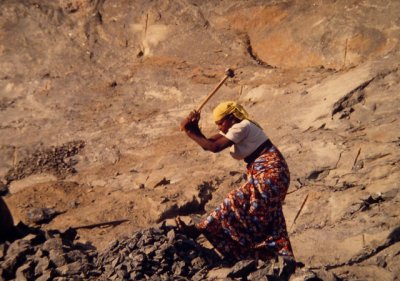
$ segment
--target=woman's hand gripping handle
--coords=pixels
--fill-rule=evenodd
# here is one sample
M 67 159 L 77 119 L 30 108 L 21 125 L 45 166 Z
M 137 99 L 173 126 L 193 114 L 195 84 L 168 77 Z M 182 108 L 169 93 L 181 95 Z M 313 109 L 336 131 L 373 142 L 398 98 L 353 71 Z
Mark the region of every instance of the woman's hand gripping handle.
M 187 117 L 183 119 L 180 125 L 181 132 L 182 131 L 191 131 L 198 130 L 199 128 L 200 112 L 196 110 L 192 110 Z

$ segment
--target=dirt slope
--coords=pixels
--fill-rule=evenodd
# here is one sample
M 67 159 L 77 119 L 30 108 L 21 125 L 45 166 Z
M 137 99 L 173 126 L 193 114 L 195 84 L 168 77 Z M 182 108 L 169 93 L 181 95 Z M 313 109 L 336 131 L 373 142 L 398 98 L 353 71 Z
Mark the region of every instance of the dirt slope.
M 103 249 L 116 237 L 179 215 L 199 216 L 215 207 L 227 191 L 240 184 L 244 164 L 233 161 L 226 152 L 216 155 L 202 151 L 178 130 L 179 120 L 197 106 L 222 77 L 226 67 L 233 67 L 238 75 L 228 82 L 203 110 L 201 126 L 207 135 L 216 131 L 209 112 L 220 100 L 233 99 L 243 103 L 285 155 L 291 169 L 292 181 L 284 209 L 297 259 L 312 268 L 326 268 L 345 280 L 398 280 L 400 264 L 399 228 L 400 136 L 400 73 L 399 68 L 400 2 L 396 1 L 234 1 L 148 1 L 62 0 L 56 1 L 0 0 L 0 178 L 10 192 L 4 197 L 16 220 L 28 221 L 28 210 L 39 207 L 52 208 L 62 213 L 42 228 L 57 229 L 125 218 L 131 221 L 114 227 L 79 230 L 80 239 Z M 296 219 L 302 202 L 304 207 Z

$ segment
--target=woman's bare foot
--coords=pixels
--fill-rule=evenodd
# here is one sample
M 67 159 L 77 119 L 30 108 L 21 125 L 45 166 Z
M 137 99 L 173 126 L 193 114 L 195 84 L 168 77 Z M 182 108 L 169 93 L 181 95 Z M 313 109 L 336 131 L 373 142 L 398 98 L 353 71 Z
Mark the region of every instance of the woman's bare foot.
M 196 227 L 194 224 L 187 225 L 178 215 L 175 219 L 175 223 L 176 223 L 178 229 L 187 236 L 191 238 L 196 239 L 201 233 Z

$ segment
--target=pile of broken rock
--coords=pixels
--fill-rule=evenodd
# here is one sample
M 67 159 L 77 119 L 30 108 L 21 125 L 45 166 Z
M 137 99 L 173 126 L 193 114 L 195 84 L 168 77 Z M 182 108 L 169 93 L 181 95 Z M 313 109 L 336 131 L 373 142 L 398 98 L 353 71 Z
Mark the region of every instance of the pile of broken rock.
M 294 268 L 294 264 L 290 264 L 279 258 L 274 263 L 250 260 L 237 262 L 230 268 L 212 249 L 208 249 L 181 233 L 174 227 L 163 224 L 158 227 L 146 229 L 134 232 L 130 237 L 121 238 L 111 243 L 107 249 L 100 254 L 92 245 L 78 242 L 76 230 L 71 229 L 60 231 L 46 231 L 36 230 L 25 236 L 12 242 L 7 242 L 0 244 L 0 279 L 9 280 L 37 280 L 41 281 L 56 280 L 196 280 L 288 280 L 290 274 Z M 209 274 L 225 267 L 224 275 L 210 277 Z M 312 280 L 305 278 L 299 279 L 295 280 Z
M 83 280 L 101 274 L 96 269 L 94 261 L 97 255 L 96 249 L 89 244 L 85 244 L 74 242 L 76 231 L 69 229 L 63 232 L 57 231 L 42 231 L 38 230 L 12 242 L 7 242 L 0 244 L 0 279 L 9 280 L 36 280 L 40 281 L 53 280 Z

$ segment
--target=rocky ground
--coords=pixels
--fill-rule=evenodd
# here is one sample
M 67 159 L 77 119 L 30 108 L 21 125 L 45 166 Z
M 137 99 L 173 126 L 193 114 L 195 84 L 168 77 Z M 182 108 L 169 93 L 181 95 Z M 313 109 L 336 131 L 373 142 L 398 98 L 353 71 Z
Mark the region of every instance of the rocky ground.
M 199 1 L 195 0 L 151 1 L 60 0 L 56 1 L 0 0 L 0 190 L 16 222 L 22 222 L 43 232 L 36 239 L 27 238 L 23 248 L 33 257 L 29 269 L 41 258 L 50 258 L 43 245 L 50 239 L 58 239 L 65 229 L 72 228 L 78 232 L 64 247 L 64 257 L 72 249 L 80 252 L 60 267 L 76 262 L 79 255 L 89 266 L 78 274 L 118 274 L 95 264 L 94 255 L 111 262 L 110 245 L 127 243 L 139 232 L 145 232 L 178 215 L 190 217 L 194 220 L 216 207 L 228 190 L 240 185 L 245 165 L 230 158 L 229 153 L 213 154 L 204 152 L 179 131 L 179 121 L 191 110 L 197 107 L 223 76 L 227 66 L 236 70 L 236 76 L 228 81 L 203 109 L 201 125 L 206 135 L 217 131 L 211 119 L 211 109 L 222 100 L 236 100 L 244 105 L 286 157 L 291 171 L 291 185 L 283 208 L 297 260 L 324 280 L 398 280 L 400 264 L 399 228 L 400 136 L 400 73 L 399 68 L 400 2 L 367 0 L 307 1 Z M 15 278 L 17 272 L 28 272 L 26 263 L 21 261 L 22 268 L 10 268 L 6 258 L 18 256 L 11 245 L 1 244 L 0 261 L 4 278 Z M 230 278 L 226 271 L 208 270 L 202 279 Z M 61 271 L 53 263 L 49 270 L 54 274 Z M 125 266 L 121 259 L 110 267 Z M 167 239 L 167 231 L 156 239 Z M 74 249 L 75 245 L 87 245 L 84 249 Z

